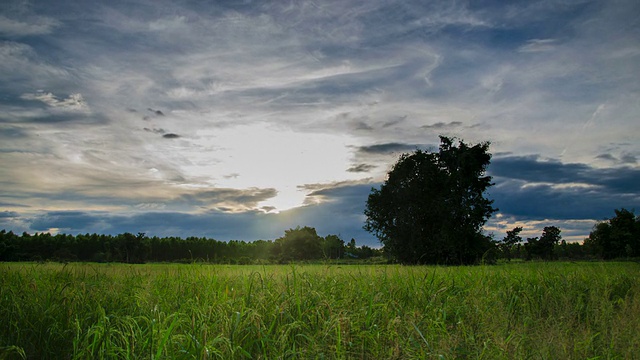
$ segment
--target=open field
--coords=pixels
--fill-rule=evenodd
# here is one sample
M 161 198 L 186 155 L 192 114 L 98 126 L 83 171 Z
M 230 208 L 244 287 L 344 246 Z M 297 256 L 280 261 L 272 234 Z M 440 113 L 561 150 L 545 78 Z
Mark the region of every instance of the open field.
M 640 265 L 636 263 L 518 263 L 493 266 L 460 267 L 346 266 L 309 265 L 269 266 L 78 264 L 42 264 L 0 263 L 0 358 L 141 359 L 275 359 L 279 358 L 320 359 L 458 359 L 462 358 L 507 359 L 531 358 L 538 359 L 637 358 L 640 353 Z

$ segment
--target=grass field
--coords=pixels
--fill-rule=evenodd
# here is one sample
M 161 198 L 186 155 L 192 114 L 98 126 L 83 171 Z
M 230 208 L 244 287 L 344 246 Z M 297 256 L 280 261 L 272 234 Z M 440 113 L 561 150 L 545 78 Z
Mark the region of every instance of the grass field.
M 36 264 L 4 263 L 0 268 L 0 358 L 54 359 L 290 359 L 523 359 L 631 359 L 640 357 L 640 265 L 636 263 L 518 263 L 493 266 L 457 267 L 414 267 L 374 265 L 329 266 L 323 265 L 268 266 L 76 264 Z

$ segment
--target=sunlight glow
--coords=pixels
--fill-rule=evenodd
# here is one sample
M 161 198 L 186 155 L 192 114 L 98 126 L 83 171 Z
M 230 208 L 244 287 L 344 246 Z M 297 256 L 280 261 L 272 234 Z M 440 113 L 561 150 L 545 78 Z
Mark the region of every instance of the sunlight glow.
M 271 127 L 264 124 L 257 124 L 220 129 L 200 130 L 196 140 L 197 148 L 205 148 L 210 150 L 205 152 L 195 152 L 188 154 L 191 164 L 183 168 L 185 174 L 206 180 L 207 184 L 219 187 L 248 188 L 273 188 L 277 190 L 277 195 L 260 203 L 258 207 L 274 207 L 273 211 L 282 211 L 303 205 L 307 192 L 299 188 L 299 184 L 328 183 L 337 180 L 356 180 L 360 176 L 346 171 L 350 166 L 351 154 L 349 146 L 357 145 L 357 140 L 347 135 L 333 135 L 317 133 L 301 133 L 286 129 Z

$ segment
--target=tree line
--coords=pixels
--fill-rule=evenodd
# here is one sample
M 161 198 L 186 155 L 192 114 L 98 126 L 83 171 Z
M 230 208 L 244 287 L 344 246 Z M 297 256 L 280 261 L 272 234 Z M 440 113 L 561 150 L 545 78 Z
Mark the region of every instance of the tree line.
M 400 262 L 391 252 L 363 245 L 358 247 L 354 238 L 347 242 L 337 235 L 319 236 L 314 228 L 306 226 L 286 230 L 284 236 L 274 240 L 259 240 L 251 242 L 234 240 L 226 242 L 203 237 L 149 237 L 142 233 L 135 234 L 127 233 L 115 235 L 95 234 L 80 234 L 76 235 L 41 233 L 17 235 L 11 231 L 0 230 L 0 261 L 64 261 L 140 263 L 153 262 L 203 262 L 223 264 L 259 264 L 348 259 L 359 259 L 367 261 L 372 258 L 382 258 L 387 262 Z M 499 260 L 574 260 L 635 258 L 640 257 L 640 216 L 636 216 L 634 212 L 623 208 L 615 211 L 615 216 L 596 223 L 590 235 L 581 243 L 575 242 L 569 243 L 562 239 L 561 230 L 555 226 L 546 226 L 540 236 L 524 239 L 520 235 L 523 227 L 515 227 L 499 240 L 490 239 L 492 245 L 483 255 L 479 262 L 494 263 Z
M 306 226 L 286 230 L 284 236 L 274 240 L 261 240 L 250 242 L 233 240 L 226 242 L 203 237 L 149 237 L 142 233 L 135 234 L 125 233 L 116 235 L 92 234 L 80 234 L 76 235 L 41 233 L 17 235 L 11 231 L 0 230 L 0 261 L 64 261 L 140 263 L 153 262 L 203 262 L 223 264 L 259 264 L 348 259 L 359 259 L 367 261 L 372 258 L 382 258 L 387 262 L 400 262 L 391 252 L 363 245 L 358 247 L 354 238 L 347 242 L 337 235 L 319 236 L 314 228 Z M 575 242 L 569 243 L 562 239 L 561 230 L 555 226 L 546 226 L 540 236 L 524 239 L 520 235 L 523 227 L 515 227 L 499 240 L 490 239 L 492 246 L 485 252 L 479 262 L 494 263 L 499 260 L 570 260 L 640 258 L 640 217 L 625 208 L 615 210 L 615 217 L 596 223 L 590 235 L 581 243 Z
M 582 243 L 568 243 L 562 239 L 561 230 L 554 226 L 545 227 L 540 237 L 528 238 L 524 241 L 519 235 L 523 227 L 516 227 L 506 233 L 504 238 L 496 242 L 496 249 L 499 257 L 509 261 L 514 258 L 527 260 L 536 259 L 548 260 L 565 259 L 599 259 L 608 260 L 612 259 L 635 258 L 640 257 L 640 216 L 636 216 L 633 211 L 622 208 L 614 210 L 615 216 L 596 223 L 589 235 Z
M 203 237 L 150 237 L 143 233 L 134 234 L 126 233 L 115 235 L 95 234 L 80 234 L 76 235 L 41 233 L 29 234 L 25 232 L 20 235 L 4 230 L 0 230 L 0 261 L 64 261 L 140 263 L 153 262 L 201 262 L 230 264 L 275 263 L 284 263 L 296 261 L 314 261 L 344 259 L 367 259 L 381 255 L 382 251 L 365 245 L 357 246 L 354 238 L 347 242 L 337 235 L 319 236 L 314 228 L 305 226 L 286 230 L 285 235 L 275 240 L 259 240 L 250 242 L 234 240 L 226 242 Z

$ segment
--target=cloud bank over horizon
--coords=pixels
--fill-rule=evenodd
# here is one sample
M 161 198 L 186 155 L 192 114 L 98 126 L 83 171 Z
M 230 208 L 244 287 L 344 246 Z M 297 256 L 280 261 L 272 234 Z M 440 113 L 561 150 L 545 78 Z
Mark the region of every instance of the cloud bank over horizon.
M 206 236 L 222 240 L 274 239 L 296 225 L 315 227 L 321 235 L 334 234 L 376 247 L 377 239 L 362 230 L 364 205 L 371 187 L 378 187 L 400 154 L 418 149 L 438 150 L 439 135 L 456 136 L 470 143 L 490 141 L 494 156 L 489 172 L 496 184 L 489 192 L 499 210 L 485 228 L 499 238 L 515 226 L 524 226 L 523 236 L 538 236 L 545 225 L 559 226 L 567 240 L 583 240 L 597 220 L 613 216 L 614 208 L 640 209 L 640 82 L 640 4 L 631 0 L 604 2 L 582 0 L 560 1 L 473 2 L 421 1 L 317 2 L 160 1 L 55 3 L 9 0 L 0 13 L 0 227 L 18 232 L 114 233 L 139 232 L 161 236 Z

